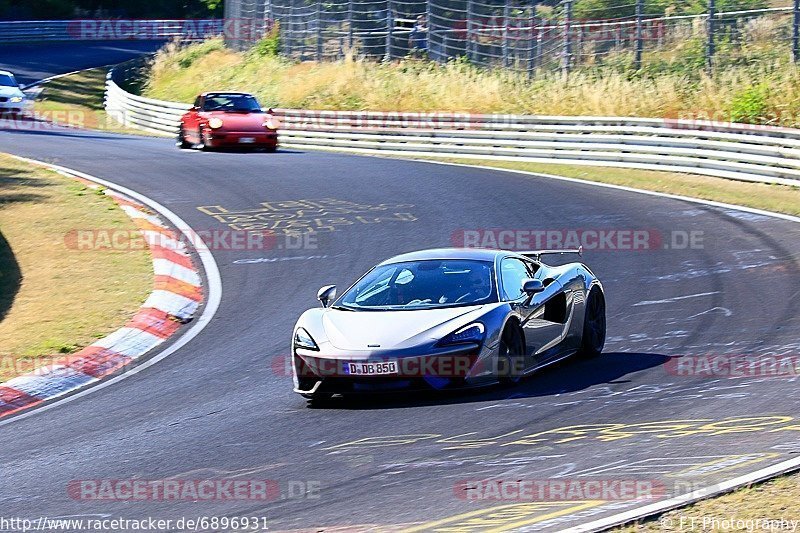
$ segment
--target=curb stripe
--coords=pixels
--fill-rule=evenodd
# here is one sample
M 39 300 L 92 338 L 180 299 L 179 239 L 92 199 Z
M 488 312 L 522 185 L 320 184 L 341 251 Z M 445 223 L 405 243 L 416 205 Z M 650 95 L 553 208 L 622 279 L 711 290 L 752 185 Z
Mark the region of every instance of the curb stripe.
M 179 265 L 188 269 L 193 269 L 191 258 L 186 254 L 184 252 L 165 247 L 154 245 L 149 246 L 152 254 L 155 259 L 162 259 Z
M 138 329 L 165 339 L 174 334 L 181 325 L 182 321 L 160 310 L 151 308 L 147 309 L 143 308 L 136 314 L 126 326 L 133 329 Z
M 187 268 L 169 260 L 160 258 L 153 258 L 153 264 L 154 274 L 172 277 L 180 280 L 191 285 L 200 286 L 200 279 L 199 275 L 195 270 Z
M 144 205 L 121 193 L 106 188 L 103 193 L 110 197 L 132 220 L 147 243 L 151 254 L 154 274 L 152 293 L 125 326 L 74 354 L 63 356 L 56 364 L 46 365 L 0 384 L 0 418 L 41 404 L 45 401 L 57 398 L 95 382 L 131 363 L 176 333 L 184 322 L 188 322 L 203 300 L 202 282 L 200 276 L 177 233 L 167 226 Z M 102 187 L 98 184 L 57 167 L 57 172 L 97 191 Z M 51 165 L 20 159 L 54 169 Z
M 202 302 L 202 291 L 200 287 L 190 284 L 170 276 L 156 275 L 153 288 L 156 290 L 162 290 L 175 293 L 197 302 Z
M 131 362 L 132 358 L 116 352 L 110 349 L 97 346 L 89 346 L 77 353 L 67 357 L 63 362 L 64 365 L 74 369 L 79 372 L 98 378 L 106 375 Z

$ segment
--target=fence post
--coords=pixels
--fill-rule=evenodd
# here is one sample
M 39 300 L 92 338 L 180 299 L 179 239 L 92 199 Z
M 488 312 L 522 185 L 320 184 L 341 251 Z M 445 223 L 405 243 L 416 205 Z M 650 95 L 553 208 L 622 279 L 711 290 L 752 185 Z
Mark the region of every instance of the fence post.
M 349 0 L 348 5 L 348 40 L 348 47 L 351 53 L 354 45 L 353 17 L 353 0 Z
M 433 53 L 434 47 L 432 43 L 434 34 L 433 28 L 433 24 L 431 16 L 431 2 L 426 0 L 425 4 L 426 8 L 425 15 L 425 26 L 427 29 L 426 41 L 428 57 L 430 59 L 436 60 Z M 441 60 L 441 57 L 438 59 Z
M 386 36 L 385 49 L 384 61 L 387 62 L 391 61 L 392 57 L 392 53 L 391 50 L 393 33 L 394 19 L 392 9 L 391 0 L 387 0 L 387 7 L 386 28 L 387 32 Z
M 715 53 L 715 15 L 716 13 L 715 0 L 708 0 L 707 38 L 706 57 L 706 68 L 709 73 L 713 70 L 713 57 Z
M 502 38 L 502 56 L 503 66 L 508 69 L 509 66 L 509 32 L 510 10 L 509 0 L 506 0 L 504 4 Z
M 323 57 L 323 43 L 322 20 L 322 2 L 317 2 L 316 16 L 317 22 L 316 52 L 316 58 L 318 62 L 321 62 Z
M 793 31 L 792 46 L 793 58 L 795 62 L 800 62 L 800 0 L 794 0 L 793 15 Z
M 535 11 L 535 7 L 533 7 L 531 13 L 529 33 L 530 38 L 529 41 L 528 75 L 529 79 L 531 79 L 535 76 L 536 64 L 540 39 L 541 28 L 538 27 L 536 23 Z
M 571 27 L 572 19 L 572 10 L 573 4 L 572 0 L 564 0 L 565 10 L 563 28 L 563 47 L 562 70 L 563 74 L 568 74 L 571 67 L 572 45 Z
M 473 0 L 467 0 L 466 7 L 467 11 L 466 15 L 467 19 L 467 41 L 466 46 L 467 58 L 471 61 L 473 60 L 475 47 L 474 45 L 473 10 Z
M 644 0 L 636 0 L 635 14 L 636 18 L 635 35 L 635 46 L 634 65 L 634 69 L 638 71 L 641 67 L 643 48 L 643 16 Z

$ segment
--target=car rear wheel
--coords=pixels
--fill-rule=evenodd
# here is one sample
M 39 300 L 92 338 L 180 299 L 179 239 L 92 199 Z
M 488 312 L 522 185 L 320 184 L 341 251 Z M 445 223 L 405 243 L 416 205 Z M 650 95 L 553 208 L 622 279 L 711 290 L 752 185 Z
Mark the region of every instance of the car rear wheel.
M 498 379 L 502 385 L 512 385 L 517 383 L 521 380 L 524 370 L 524 364 L 525 344 L 523 335 L 518 328 L 508 325 L 502 333 L 499 349 L 498 370 Z
M 595 287 L 590 292 L 586 303 L 586 307 L 582 338 L 581 347 L 578 353 L 582 358 L 591 358 L 600 355 L 604 346 L 606 335 L 606 315 L 604 295 L 601 290 Z
M 185 140 L 184 132 L 182 127 L 180 127 L 177 135 L 176 146 L 181 149 L 186 149 L 191 148 L 191 144 Z

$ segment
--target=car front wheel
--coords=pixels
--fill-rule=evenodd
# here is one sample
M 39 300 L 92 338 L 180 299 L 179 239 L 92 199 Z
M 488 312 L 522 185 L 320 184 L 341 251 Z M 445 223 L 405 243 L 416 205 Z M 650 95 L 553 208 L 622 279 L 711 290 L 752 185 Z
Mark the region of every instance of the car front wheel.
M 597 357 L 602 351 L 606 337 L 606 313 L 604 296 L 601 290 L 595 287 L 591 290 L 587 299 L 581 345 L 579 352 L 580 356 L 586 358 Z

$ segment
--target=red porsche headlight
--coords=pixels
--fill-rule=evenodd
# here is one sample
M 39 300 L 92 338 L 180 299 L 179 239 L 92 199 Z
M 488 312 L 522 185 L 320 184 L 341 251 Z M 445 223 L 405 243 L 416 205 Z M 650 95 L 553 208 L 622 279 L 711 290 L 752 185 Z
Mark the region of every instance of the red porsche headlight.
M 213 129 L 217 129 L 223 126 L 223 122 L 222 119 L 214 117 L 210 119 L 208 123 L 209 127 Z

